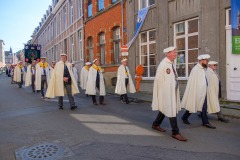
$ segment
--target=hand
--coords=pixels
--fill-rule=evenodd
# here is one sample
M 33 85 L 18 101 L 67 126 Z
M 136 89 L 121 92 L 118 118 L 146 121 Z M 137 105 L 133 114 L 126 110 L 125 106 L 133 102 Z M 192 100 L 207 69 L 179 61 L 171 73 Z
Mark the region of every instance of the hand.
M 68 82 L 68 78 L 67 77 L 63 77 L 63 81 L 66 82 Z

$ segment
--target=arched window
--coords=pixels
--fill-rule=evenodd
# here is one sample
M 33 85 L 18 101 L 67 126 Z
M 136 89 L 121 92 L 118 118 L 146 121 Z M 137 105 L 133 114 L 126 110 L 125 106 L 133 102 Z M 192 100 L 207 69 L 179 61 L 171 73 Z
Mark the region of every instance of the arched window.
M 100 44 L 100 57 L 101 65 L 105 64 L 105 33 L 101 32 L 103 33 L 100 33 L 99 39 L 100 38 L 99 40 Z
M 120 41 L 121 37 L 120 36 L 120 27 L 116 27 L 115 29 L 114 27 L 113 34 L 113 44 L 114 42 L 113 46 L 114 48 L 113 47 L 114 57 L 114 63 L 117 64 L 120 62 Z
M 88 39 L 88 58 L 91 63 L 93 60 L 93 39 L 94 38 L 90 37 Z

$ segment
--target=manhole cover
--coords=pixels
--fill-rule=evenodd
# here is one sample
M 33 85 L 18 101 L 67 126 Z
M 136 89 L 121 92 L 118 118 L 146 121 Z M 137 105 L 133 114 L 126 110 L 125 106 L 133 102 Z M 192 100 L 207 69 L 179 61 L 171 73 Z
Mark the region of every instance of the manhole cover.
M 73 154 L 69 148 L 58 145 L 60 144 L 52 143 L 42 143 L 44 144 L 40 144 L 33 146 L 25 148 L 27 147 L 25 147 L 16 151 L 15 150 L 16 159 L 19 160 L 47 160 L 60 159 L 69 156 L 73 155 Z

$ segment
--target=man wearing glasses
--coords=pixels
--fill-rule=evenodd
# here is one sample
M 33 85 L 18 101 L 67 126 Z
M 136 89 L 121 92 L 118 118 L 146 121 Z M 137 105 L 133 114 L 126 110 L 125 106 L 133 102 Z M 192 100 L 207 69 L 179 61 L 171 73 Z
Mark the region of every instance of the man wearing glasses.
M 213 113 L 217 113 L 218 120 L 222 122 L 227 123 L 230 121 L 226 119 L 223 116 L 222 112 L 220 110 L 219 99 L 220 85 L 220 81 L 218 75 L 216 71 L 218 63 L 215 61 L 211 61 L 208 63 L 209 67 L 207 68 L 206 75 L 208 83 L 207 96 L 208 94 L 207 102 L 208 100 L 208 112 L 209 114 Z

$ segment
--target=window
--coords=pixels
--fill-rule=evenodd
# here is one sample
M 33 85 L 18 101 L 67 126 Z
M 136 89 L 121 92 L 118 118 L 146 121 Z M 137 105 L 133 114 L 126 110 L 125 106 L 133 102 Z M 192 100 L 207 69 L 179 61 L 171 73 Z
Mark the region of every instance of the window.
M 154 30 L 149 30 L 151 31 L 142 32 L 140 35 L 140 64 L 142 64 L 144 69 L 143 77 L 147 78 L 154 77 L 155 77 L 156 69 L 156 31 Z
M 92 37 L 89 37 L 88 40 L 88 58 L 91 63 L 93 60 L 93 41 Z
M 199 53 L 198 40 L 198 19 L 195 18 L 174 24 L 174 42 L 177 49 L 177 53 L 178 53 L 176 69 L 177 69 L 178 75 L 181 78 L 187 78 L 195 64 L 199 63 L 198 62 L 197 58 Z
M 67 15 L 66 6 L 64 6 L 63 9 L 63 29 L 65 29 L 67 25 L 67 19 L 66 21 Z
M 119 62 L 120 58 L 120 37 L 121 39 L 120 34 L 120 27 L 116 27 L 113 31 L 113 40 L 114 46 L 113 44 L 114 50 L 113 48 L 114 56 L 114 60 L 113 60 L 115 64 L 118 64 L 120 61 Z
M 88 0 L 88 17 L 91 17 L 92 15 L 92 0 Z
M 152 5 L 155 4 L 155 0 L 138 0 L 139 4 L 139 9 L 141 9 Z
M 113 3 L 117 2 L 117 0 L 112 0 L 112 4 Z
M 98 11 L 100 11 L 104 9 L 104 0 L 98 0 Z
M 101 33 L 99 37 L 100 39 L 99 43 L 100 41 L 100 59 L 101 65 L 104 65 L 105 63 L 105 34 L 103 33 Z
M 83 13 L 83 7 L 82 9 L 83 3 L 82 5 L 82 0 L 77 0 L 77 10 L 78 8 L 77 14 L 78 18 L 82 17 Z
M 71 59 L 71 62 L 75 61 L 74 54 L 74 37 L 73 34 L 70 38 L 70 44 L 71 44 L 70 48 L 70 52 L 71 56 L 70 54 Z
M 57 34 L 60 34 L 61 30 L 61 15 L 59 11 L 58 18 L 58 27 Z
M 69 0 L 69 24 L 72 24 L 74 20 L 74 13 L 73 8 L 73 4 L 72 0 Z
M 79 30 L 78 33 L 78 60 L 82 60 L 83 58 L 83 34 L 82 30 Z

